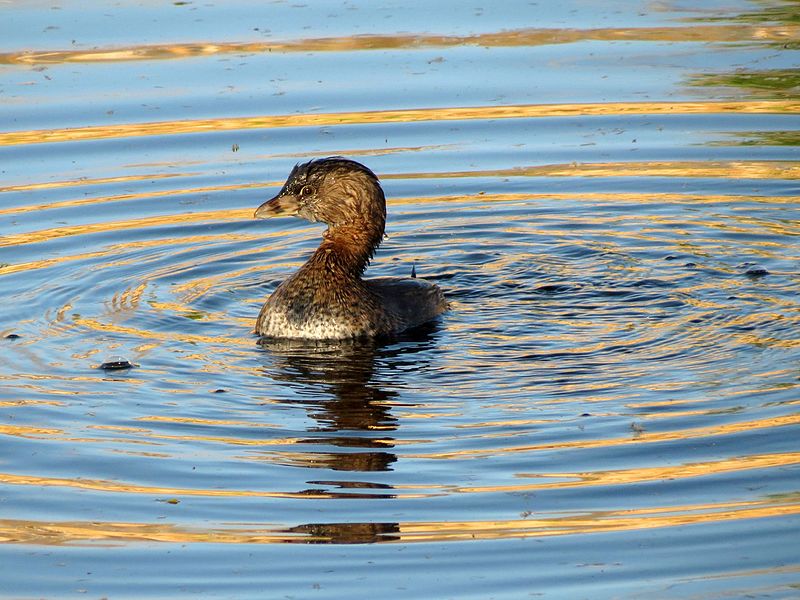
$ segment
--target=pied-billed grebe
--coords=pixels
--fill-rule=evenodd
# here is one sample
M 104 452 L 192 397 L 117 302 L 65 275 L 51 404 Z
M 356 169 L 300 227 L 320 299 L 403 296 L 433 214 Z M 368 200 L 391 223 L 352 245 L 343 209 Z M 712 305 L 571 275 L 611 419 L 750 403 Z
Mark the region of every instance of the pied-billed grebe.
M 278 195 L 258 207 L 255 218 L 295 215 L 312 222 L 325 222 L 328 226 L 319 247 L 302 267 L 279 286 L 264 304 L 256 322 L 255 332 L 263 336 L 283 338 L 338 339 L 395 334 L 429 321 L 447 309 L 448 305 L 438 285 L 415 278 L 378 278 L 364 281 L 362 275 L 384 235 L 386 212 L 384 193 L 375 174 L 362 164 L 339 156 L 314 160 L 295 166 Z

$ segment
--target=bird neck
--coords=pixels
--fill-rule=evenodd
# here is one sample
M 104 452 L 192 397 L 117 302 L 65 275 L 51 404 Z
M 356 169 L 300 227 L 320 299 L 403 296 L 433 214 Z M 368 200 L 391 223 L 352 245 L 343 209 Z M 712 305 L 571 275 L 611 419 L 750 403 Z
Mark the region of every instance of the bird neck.
M 380 243 L 383 236 L 383 228 L 358 223 L 344 225 L 330 226 L 323 235 L 323 241 L 308 262 L 320 265 L 342 277 L 352 276 L 358 278 L 362 275 Z

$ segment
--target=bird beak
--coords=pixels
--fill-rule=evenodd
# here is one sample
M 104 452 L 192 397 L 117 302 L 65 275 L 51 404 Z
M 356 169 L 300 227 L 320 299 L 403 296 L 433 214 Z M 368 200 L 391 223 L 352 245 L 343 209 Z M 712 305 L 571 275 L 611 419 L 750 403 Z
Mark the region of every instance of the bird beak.
M 291 216 L 296 214 L 299 208 L 299 201 L 298 197 L 290 194 L 280 194 L 260 205 L 254 213 L 254 217 L 261 219 L 279 216 Z

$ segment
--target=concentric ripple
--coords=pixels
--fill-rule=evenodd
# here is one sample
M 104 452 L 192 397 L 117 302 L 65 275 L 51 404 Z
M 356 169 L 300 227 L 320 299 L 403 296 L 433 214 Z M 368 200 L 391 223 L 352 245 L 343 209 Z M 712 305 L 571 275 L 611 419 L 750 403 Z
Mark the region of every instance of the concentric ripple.
M 428 328 L 393 342 L 316 344 L 256 341 L 251 326 L 263 298 L 309 254 L 320 234 L 320 227 L 289 220 L 254 222 L 251 209 L 277 180 L 195 188 L 192 173 L 57 184 L 61 197 L 83 195 L 81 202 L 54 200 L 5 210 L 21 224 L 1 241 L 15 259 L 2 268 L 6 282 L 14 277 L 17 308 L 2 330 L 15 333 L 13 368 L 2 374 L 8 400 L 33 402 L 31 416 L 3 430 L 25 448 L 68 448 L 80 441 L 87 468 L 51 474 L 11 469 L 3 476 L 7 485 L 91 490 L 103 494 L 242 498 L 268 498 L 298 501 L 452 498 L 444 515 L 471 514 L 475 497 L 537 492 L 539 504 L 580 482 L 635 490 L 663 480 L 668 465 L 681 464 L 668 487 L 680 489 L 699 477 L 742 478 L 744 473 L 796 465 L 797 452 L 782 452 L 783 443 L 759 445 L 754 455 L 740 451 L 758 431 L 798 426 L 791 408 L 797 385 L 789 358 L 799 352 L 794 239 L 800 234 L 791 197 L 750 195 L 633 194 L 613 191 L 632 166 L 606 163 L 602 171 L 583 165 L 598 181 L 592 195 L 568 190 L 545 192 L 555 172 L 517 164 L 499 173 L 380 172 L 390 197 L 389 234 L 370 273 L 377 275 L 407 275 L 411 266 L 446 289 L 454 310 Z M 226 476 L 173 482 L 170 475 L 199 451 L 201 472 L 225 465 Z M 136 366 L 129 371 L 103 373 L 95 368 L 111 355 L 122 355 Z M 729 449 L 698 463 L 693 447 L 699 442 Z M 512 500 L 496 500 L 490 512 L 496 519 L 518 505 Z M 74 408 L 89 402 L 94 408 L 92 421 L 75 420 Z M 170 186 L 158 191 L 120 193 L 119 185 Z M 701 490 L 672 508 L 704 502 Z M 44 405 L 56 390 L 70 402 Z M 48 427 L 36 426 L 35 414 L 49 413 Z M 436 465 L 442 459 L 452 463 L 445 478 Z M 364 509 L 382 524 L 382 507 Z M 536 125 L 524 118 L 513 129 L 523 131 Z M 529 535 L 515 526 L 497 535 Z M 393 155 L 364 152 L 365 162 Z M 449 526 L 441 539 L 463 539 Z M 586 463 L 569 475 L 560 465 Z M 447 149 L 413 150 L 432 157 Z M 701 164 L 679 166 L 689 175 Z M 250 490 L 233 481 L 258 483 Z M 795 165 L 782 163 L 790 177 Z

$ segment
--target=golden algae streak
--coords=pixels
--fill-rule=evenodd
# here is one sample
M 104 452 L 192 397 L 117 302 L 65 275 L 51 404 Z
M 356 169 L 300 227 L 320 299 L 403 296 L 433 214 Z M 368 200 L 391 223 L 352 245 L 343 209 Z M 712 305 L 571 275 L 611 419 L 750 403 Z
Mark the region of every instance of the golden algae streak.
M 157 496 L 188 497 L 267 498 L 320 499 L 366 497 L 385 498 L 388 492 L 394 492 L 383 488 L 375 490 L 375 494 L 334 492 L 328 492 L 324 490 L 307 490 L 291 492 L 239 489 L 198 489 L 163 486 L 147 486 L 115 481 L 84 478 L 61 478 L 21 475 L 7 473 L 0 473 L 0 483 L 11 485 L 70 488 L 110 493 L 141 494 Z M 423 498 L 444 495 L 441 493 L 429 494 L 415 493 L 405 493 L 403 498 Z
M 156 122 L 58 129 L 31 130 L 0 133 L 0 146 L 166 135 L 188 134 L 201 132 L 306 127 L 384 123 L 405 123 L 435 121 L 478 120 L 610 115 L 665 114 L 711 114 L 740 113 L 757 114 L 792 114 L 800 112 L 800 100 L 761 100 L 757 101 L 660 102 L 626 102 L 591 104 L 540 104 L 438 108 L 426 108 L 330 113 L 320 113 Z
M 704 439 L 750 431 L 757 429 L 769 429 L 800 424 L 800 414 L 794 414 L 765 419 L 663 432 L 643 432 L 635 437 L 553 442 L 521 446 L 516 446 L 486 450 L 474 448 L 449 452 L 426 453 L 414 454 L 413 458 L 445 459 L 464 458 L 481 458 L 499 454 L 511 454 L 560 449 L 584 449 L 654 443 L 679 440 Z
M 136 542 L 189 543 L 247 543 L 251 544 L 309 542 L 319 542 L 325 539 L 299 533 L 293 535 L 278 529 L 270 530 L 265 528 L 258 530 L 221 529 L 212 531 L 199 529 L 195 530 L 169 524 L 78 522 L 43 522 L 0 520 L 0 543 L 17 543 L 49 546 L 103 543 L 111 545 Z M 174 499 L 164 499 L 164 503 L 172 503 Z
M 506 177 L 668 177 L 677 176 L 684 177 L 736 179 L 800 179 L 800 161 L 754 161 L 728 161 L 633 162 L 613 163 L 574 162 L 567 164 L 535 165 L 505 169 L 459 171 L 390 173 L 378 174 L 381 180 Z M 790 203 L 796 200 L 790 196 L 742 196 L 706 194 L 700 195 L 668 194 L 656 192 L 638 196 L 624 193 L 602 195 L 590 192 L 583 194 L 543 194 L 534 192 L 523 194 L 497 194 L 483 193 L 472 196 L 393 197 L 386 200 L 391 204 L 416 204 L 436 202 L 466 201 L 497 202 L 541 198 L 583 198 L 617 200 L 624 201 L 639 197 L 643 203 L 654 198 L 671 201 L 690 201 L 698 203 L 739 201 L 758 202 L 768 201 Z M 280 187 L 284 181 L 270 181 L 194 187 L 120 194 L 90 198 L 73 199 L 6 208 L 0 208 L 0 215 L 14 215 L 57 209 L 196 194 Z M 101 179 L 32 184 L 7 187 L 0 192 L 25 191 L 42 188 L 69 188 L 73 186 L 104 184 L 106 180 Z M 146 181 L 165 177 L 178 178 L 197 174 L 184 173 L 165 175 L 148 175 L 125 177 L 126 182 Z M 234 216 L 245 215 L 248 209 L 235 209 Z M 323 153 L 346 155 L 346 150 Z
M 566 472 L 518 473 L 517 478 L 545 480 L 539 482 L 508 485 L 476 486 L 407 484 L 395 486 L 382 486 L 373 497 L 382 498 L 389 489 L 392 495 L 407 498 L 423 498 L 457 494 L 522 493 L 570 488 L 583 488 L 628 485 L 669 480 L 673 481 L 724 474 L 789 467 L 800 464 L 800 453 L 790 452 L 762 455 L 745 455 L 717 461 L 690 463 L 672 466 L 571 473 Z M 344 493 L 333 493 L 322 490 L 295 492 L 283 492 L 243 489 L 202 489 L 139 485 L 118 481 L 45 477 L 5 473 L 0 473 L 0 482 L 10 485 L 39 486 L 86 489 L 110 493 L 140 494 L 181 496 L 236 497 L 322 498 L 346 497 Z M 205 436 L 174 436 L 153 434 L 145 428 L 96 426 L 100 429 L 164 440 L 214 442 L 235 446 L 292 445 L 309 441 L 296 439 L 247 440 Z M 255 456 L 239 457 L 243 460 L 262 460 L 295 467 L 302 466 L 318 468 L 323 465 L 340 463 L 343 456 L 337 453 L 283 452 L 270 452 L 268 456 Z M 57 437 L 64 432 L 43 430 L 5 431 L 0 432 L 27 438 Z M 394 441 L 371 439 L 373 446 L 378 449 L 382 444 L 389 448 L 395 446 Z M 98 442 L 107 443 L 111 440 L 84 438 L 84 442 Z M 149 443 L 145 440 L 120 439 L 126 443 Z M 244 423 L 248 427 L 257 426 L 251 423 Z M 351 452 L 347 457 L 354 458 Z
M 234 426 L 257 427 L 277 427 L 277 425 L 265 423 L 254 423 L 249 421 L 220 419 L 209 419 L 182 417 L 173 417 L 161 415 L 149 415 L 136 418 L 138 421 L 153 422 L 180 423 L 209 426 Z M 145 428 L 140 431 L 148 431 Z
M 96 198 L 84 198 L 37 204 L 5 209 L 0 209 L 0 214 L 14 214 L 34 212 L 53 209 L 69 208 L 124 201 L 141 200 L 150 198 L 171 197 L 191 193 L 205 193 L 256 188 L 264 186 L 276 186 L 279 182 L 269 182 L 265 183 L 237 184 L 198 187 L 189 189 L 177 189 L 121 194 Z M 244 210 L 240 209 L 240 214 L 244 214 Z
M 0 64 L 40 64 L 118 62 L 180 59 L 228 54 L 256 54 L 276 52 L 344 52 L 382 50 L 409 50 L 471 46 L 494 48 L 535 46 L 593 41 L 710 42 L 782 42 L 800 37 L 800 27 L 793 25 L 700 25 L 669 27 L 563 29 L 528 28 L 463 36 L 415 34 L 385 35 L 368 34 L 342 37 L 314 38 L 267 42 L 203 42 L 179 44 L 163 44 L 84 50 L 30 51 L 0 53 Z
M 529 166 L 498 170 L 387 174 L 381 179 L 407 179 L 490 177 L 658 177 L 717 178 L 796 179 L 800 178 L 800 161 L 676 161 L 600 163 L 582 162 Z
M 150 174 L 121 176 L 98 178 L 82 178 L 74 180 L 69 180 L 52 182 L 32 183 L 7 186 L 0 186 L 0 193 L 7 192 L 34 191 L 76 187 L 91 185 L 97 185 L 151 181 L 184 176 L 187 174 L 177 173 L 154 173 Z M 62 206 L 60 205 L 42 205 L 47 207 L 54 206 Z
M 196 544 L 208 543 L 219 544 L 331 543 L 396 543 L 462 541 L 543 537 L 644 530 L 707 524 L 738 520 L 800 515 L 800 503 L 795 495 L 784 498 L 740 502 L 660 507 L 634 510 L 605 511 L 554 517 L 535 515 L 514 520 L 374 523 L 311 523 L 291 527 L 279 526 L 223 526 L 211 528 L 189 527 L 164 523 L 53 521 L 0 520 L 0 543 L 55 545 L 99 543 L 119 544 L 137 542 Z M 176 497 L 161 502 L 176 504 L 180 502 Z
M 115 222 L 89 223 L 73 226 L 66 226 L 47 230 L 43 230 L 21 234 L 3 236 L 0 240 L 0 246 L 16 246 L 22 244 L 36 243 L 64 237 L 110 231 L 119 231 L 128 229 L 143 228 L 181 224 L 186 225 L 211 221 L 231 221 L 249 219 L 253 219 L 253 211 L 248 209 L 226 210 L 194 212 L 146 217 Z
M 480 194 L 468 195 L 389 198 L 389 205 L 413 205 L 479 202 L 483 203 L 528 201 L 540 199 L 555 200 L 586 200 L 611 203 L 619 202 L 704 204 L 742 202 L 781 204 L 794 204 L 797 200 L 791 196 L 747 196 L 712 194 L 698 195 L 653 192 L 645 194 L 617 193 L 558 193 L 548 194 L 532 193 Z M 243 221 L 253 219 L 252 208 L 199 211 L 62 227 L 0 236 L 0 247 L 39 243 L 63 237 L 129 229 L 142 229 L 177 224 L 189 225 L 206 222 Z M 520 168 L 503 171 L 448 172 L 440 173 L 412 173 L 400 175 L 385 175 L 383 179 L 410 179 L 478 177 L 536 176 L 549 177 L 606 177 L 663 176 L 678 165 L 626 164 L 614 165 L 580 164 L 570 167 L 564 165 Z M 746 164 L 722 163 L 705 165 L 701 163 L 685 164 L 690 177 L 773 179 L 800 179 L 800 164 L 781 161 Z M 275 182 L 214 186 L 120 195 L 0 210 L 0 214 L 22 214 L 50 208 L 84 205 L 96 205 L 119 201 L 246 189 L 258 189 L 278 186 Z M 742 222 L 768 226 L 777 233 L 789 231 L 788 227 L 741 217 Z M 225 235 L 204 237 L 196 236 L 181 238 L 182 242 L 225 239 Z M 285 232 L 271 231 L 258 235 L 264 239 L 284 237 Z M 52 259 L 44 259 L 31 266 L 37 268 L 52 264 Z M 13 272 L 13 264 L 0 268 L 0 274 Z M 234 236 L 227 234 L 228 239 L 249 239 L 246 235 Z M 95 252 L 79 255 L 85 258 L 101 255 Z M 678 224 L 678 220 L 661 219 L 662 223 Z M 628 220 L 642 219 L 642 215 L 629 215 Z M 144 245 L 148 242 L 131 242 L 131 246 Z M 697 225 L 710 224 L 702 221 L 695 221 Z M 151 244 L 170 243 L 162 240 Z M 720 227 L 732 228 L 727 223 Z M 654 223 L 659 220 L 649 216 Z
M 64 430 L 49 428 L 8 425 L 0 425 L 0 435 L 4 435 L 25 438 L 34 438 L 60 436 L 60 435 L 64 434 Z
M 0 407 L 27 406 L 67 406 L 64 402 L 57 401 L 33 400 L 2 400 L 0 403 Z
M 765 455 L 746 455 L 723 460 L 684 464 L 666 467 L 649 467 L 630 469 L 576 473 L 518 473 L 515 477 L 554 480 L 563 481 L 546 481 L 541 483 L 500 486 L 470 487 L 459 487 L 456 491 L 460 493 L 515 492 L 550 489 L 624 485 L 667 480 L 676 480 L 760 469 L 780 468 L 800 464 L 800 453 L 791 452 Z
M 253 336 L 246 337 L 224 336 L 209 336 L 194 334 L 186 332 L 163 332 L 152 330 L 144 330 L 112 323 L 106 323 L 94 318 L 84 317 L 75 317 L 74 322 L 76 326 L 97 332 L 127 334 L 131 335 L 139 339 L 169 341 L 188 343 L 202 343 L 222 347 L 240 348 L 252 344 L 254 340 Z
M 588 515 L 547 518 L 530 518 L 506 521 L 480 521 L 413 523 L 399 523 L 400 534 L 393 541 L 409 542 L 436 541 L 469 541 L 481 539 L 503 539 L 523 537 L 538 537 L 642 530 L 705 524 L 728 521 L 796 515 L 800 513 L 800 503 L 796 497 L 791 498 L 734 503 L 725 503 L 687 506 L 675 505 L 661 508 L 611 511 L 598 511 Z

